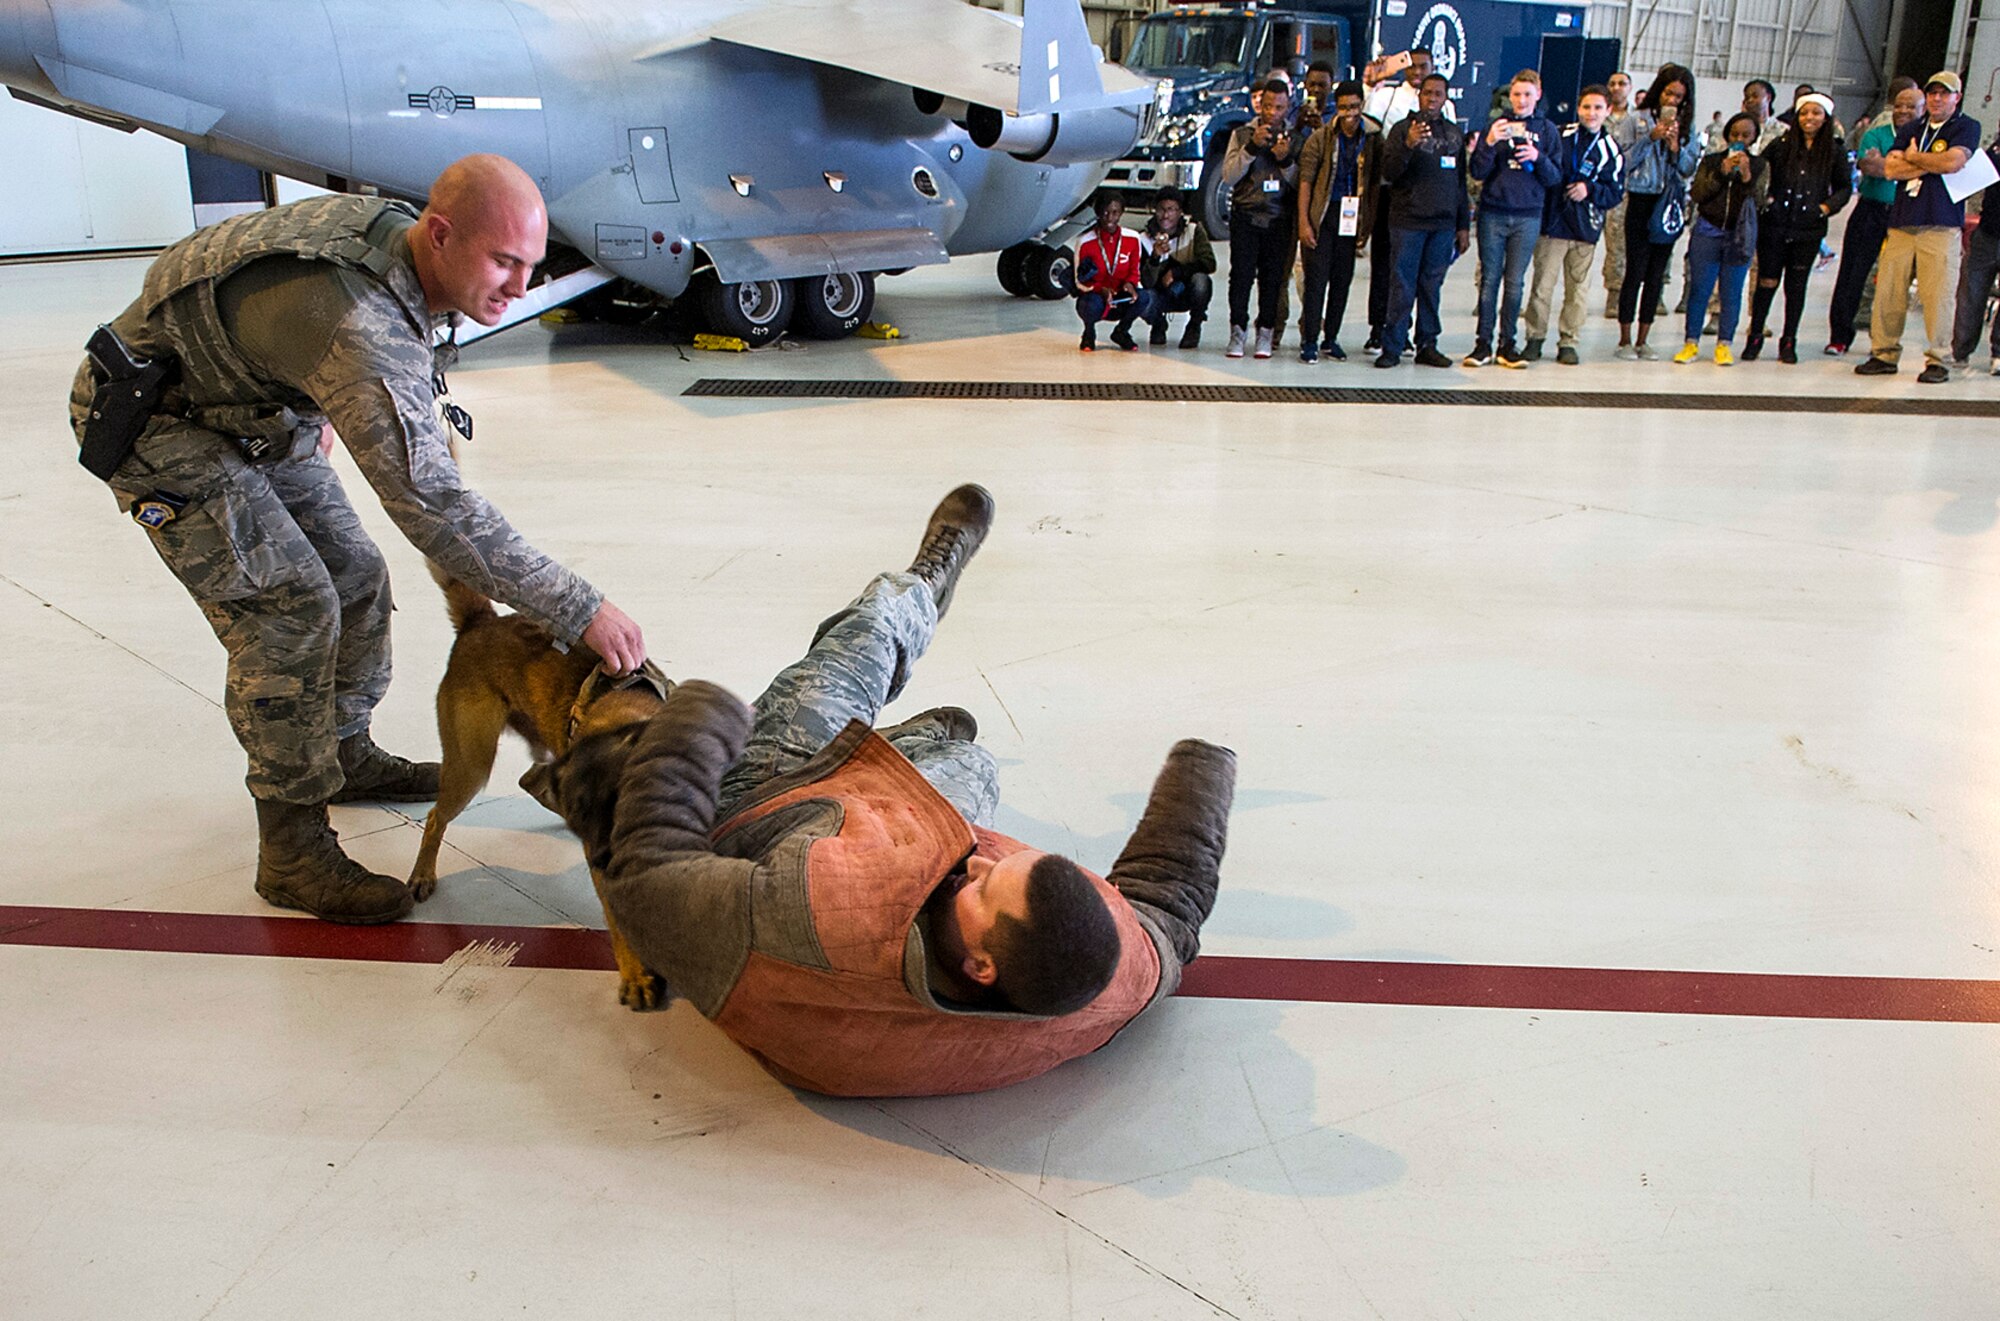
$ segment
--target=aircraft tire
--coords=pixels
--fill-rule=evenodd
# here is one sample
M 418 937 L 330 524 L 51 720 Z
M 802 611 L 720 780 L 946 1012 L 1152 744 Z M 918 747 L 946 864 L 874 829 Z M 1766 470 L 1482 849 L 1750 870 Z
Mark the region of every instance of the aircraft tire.
M 794 293 L 793 330 L 803 337 L 821 340 L 833 340 L 847 337 L 870 318 L 875 298 L 875 275 L 871 272 L 803 277 L 793 281 Z
M 1041 244 L 1035 244 L 1024 262 L 1024 278 L 1031 294 L 1041 299 L 1053 301 L 1070 297 L 1074 291 L 1074 251 L 1068 247 L 1054 248 Z
M 1026 261 L 1031 250 L 1035 245 L 1031 243 L 1019 243 L 1004 249 L 997 256 L 997 274 L 999 282 L 1004 291 L 1015 297 L 1029 297 L 1031 292 L 1026 281 L 1025 272 Z
M 742 339 L 754 348 L 774 342 L 790 325 L 796 302 L 793 282 L 785 280 L 758 281 L 736 284 L 720 282 L 710 271 L 697 281 L 697 306 L 710 332 Z

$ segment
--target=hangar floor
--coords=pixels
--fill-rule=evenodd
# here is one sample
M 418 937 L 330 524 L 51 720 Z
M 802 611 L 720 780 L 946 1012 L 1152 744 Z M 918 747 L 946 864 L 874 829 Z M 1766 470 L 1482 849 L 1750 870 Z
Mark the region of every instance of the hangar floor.
M 1002 1093 L 946 1100 L 840 1104 L 796 1095 L 762 1074 L 684 1004 L 648 1017 L 619 1009 L 609 973 L 572 967 L 534 931 L 602 924 L 574 841 L 516 788 L 518 744 L 449 840 L 432 954 L 273 915 L 252 893 L 253 821 L 220 702 L 223 656 L 197 613 L 73 459 L 59 404 L 87 330 L 134 294 L 139 262 L 0 268 L 0 1019 L 0 1278 L 19 1318 L 579 1315 L 1403 1318 L 1992 1317 L 2000 1281 L 2000 760 L 2000 462 L 1990 418 L 1935 415 L 1946 401 L 2000 401 L 2000 381 L 1858 380 L 1849 361 L 1685 367 L 1609 362 L 1611 324 L 1592 318 L 1583 368 L 1473 373 L 1224 361 L 1220 351 L 1078 355 L 1068 309 L 999 297 L 983 260 L 885 282 L 880 311 L 910 335 L 741 356 L 686 354 L 630 331 L 525 328 L 473 349 L 453 382 L 479 420 L 470 474 L 532 536 L 643 620 L 657 660 L 751 694 L 873 570 L 905 564 L 931 501 L 962 478 L 995 491 L 1001 519 L 899 710 L 963 703 L 1005 765 L 1004 830 L 1107 866 L 1171 740 L 1201 734 L 1239 749 L 1242 781 L 1205 979 L 1094 1056 Z M 687 398 L 700 377 L 1339 385 L 1660 394 L 1599 407 Z M 360 492 L 400 587 L 397 683 L 376 723 L 390 747 L 434 750 L 430 695 L 451 638 L 419 559 Z M 352 851 L 396 873 L 414 856 L 418 811 L 338 809 Z M 1758 407 L 1814 395 L 1915 402 L 1920 414 L 1689 411 L 1710 393 Z M 1469 272 L 1448 290 L 1447 348 L 1469 347 Z

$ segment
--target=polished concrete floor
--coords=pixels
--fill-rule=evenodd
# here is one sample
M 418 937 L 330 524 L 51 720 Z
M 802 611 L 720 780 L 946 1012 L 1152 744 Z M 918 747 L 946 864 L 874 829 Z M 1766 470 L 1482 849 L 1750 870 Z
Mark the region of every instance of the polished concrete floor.
M 752 693 L 871 572 L 905 563 L 936 495 L 967 478 L 995 491 L 1000 520 L 898 712 L 949 701 L 972 709 L 1004 767 L 1003 829 L 1103 868 L 1117 852 L 1169 743 L 1196 734 L 1238 749 L 1241 787 L 1208 954 L 1270 968 L 1280 959 L 1570 970 L 1786 974 L 1804 1006 L 1786 1015 L 1440 1004 L 1181 996 L 1097 1055 L 996 1095 L 891 1103 L 825 1102 L 775 1084 L 683 1004 L 647 1017 L 619 1009 L 609 973 L 517 966 L 485 945 L 440 964 L 17 943 L 46 913 L 256 915 L 252 813 L 220 703 L 223 657 L 203 621 L 74 458 L 60 403 L 83 338 L 136 292 L 140 262 L 0 267 L 0 1170 L 0 1313 L 17 1318 L 658 1315 L 695 1317 L 1990 1318 L 2000 1313 L 2000 1024 L 1948 1021 L 1931 978 L 1992 1009 L 2000 986 L 2000 455 L 1992 419 L 1674 409 L 684 399 L 703 376 L 1281 383 L 2000 401 L 2000 380 L 1859 380 L 1847 360 L 1716 368 L 1610 362 L 1611 324 L 1592 318 L 1582 367 L 1472 373 L 1224 360 L 1217 333 L 1200 353 L 1078 354 L 1067 309 L 1000 297 L 982 260 L 884 282 L 878 313 L 908 336 L 719 356 L 608 328 L 523 328 L 471 349 L 453 384 L 479 420 L 467 470 L 521 528 L 635 614 L 663 666 Z M 601 924 L 574 840 L 512 785 L 525 757 L 510 744 L 487 796 L 454 827 L 428 921 L 517 928 Z M 383 743 L 434 751 L 431 695 L 451 638 L 434 587 L 340 457 L 398 582 L 397 681 L 376 722 Z M 338 809 L 355 855 L 397 873 L 414 857 L 419 810 Z M 1470 347 L 1468 272 L 1449 288 L 1446 348 Z M 1825 1009 L 1862 977 L 1903 1011 Z

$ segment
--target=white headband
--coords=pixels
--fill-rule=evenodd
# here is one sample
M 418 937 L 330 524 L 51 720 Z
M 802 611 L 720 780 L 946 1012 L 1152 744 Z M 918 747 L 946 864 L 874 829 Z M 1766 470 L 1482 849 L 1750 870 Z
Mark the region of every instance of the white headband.
M 1818 105 L 1828 117 L 1832 117 L 1835 110 L 1834 103 L 1829 96 L 1815 92 L 1799 97 L 1795 104 L 1794 111 L 1808 104 Z

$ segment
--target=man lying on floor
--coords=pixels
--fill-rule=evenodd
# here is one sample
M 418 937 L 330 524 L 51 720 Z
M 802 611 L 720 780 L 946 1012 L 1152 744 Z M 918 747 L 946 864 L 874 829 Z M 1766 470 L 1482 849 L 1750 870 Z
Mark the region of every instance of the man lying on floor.
M 782 672 L 752 710 L 713 683 L 684 683 L 645 727 L 581 742 L 555 767 L 553 792 L 605 881 L 606 902 L 637 955 L 784 1083 L 821 1093 L 876 1096 L 964 1093 L 1013 1084 L 1096 1049 L 1176 986 L 1214 901 L 1233 791 L 1234 753 L 1194 739 L 1173 746 L 1140 823 L 1107 879 L 988 829 L 998 800 L 997 769 L 968 712 L 946 706 L 877 732 L 877 713 L 902 690 L 994 517 L 991 496 L 970 484 L 949 494 L 933 514 L 915 564 L 875 578 L 856 601 L 823 623 L 805 657 Z

